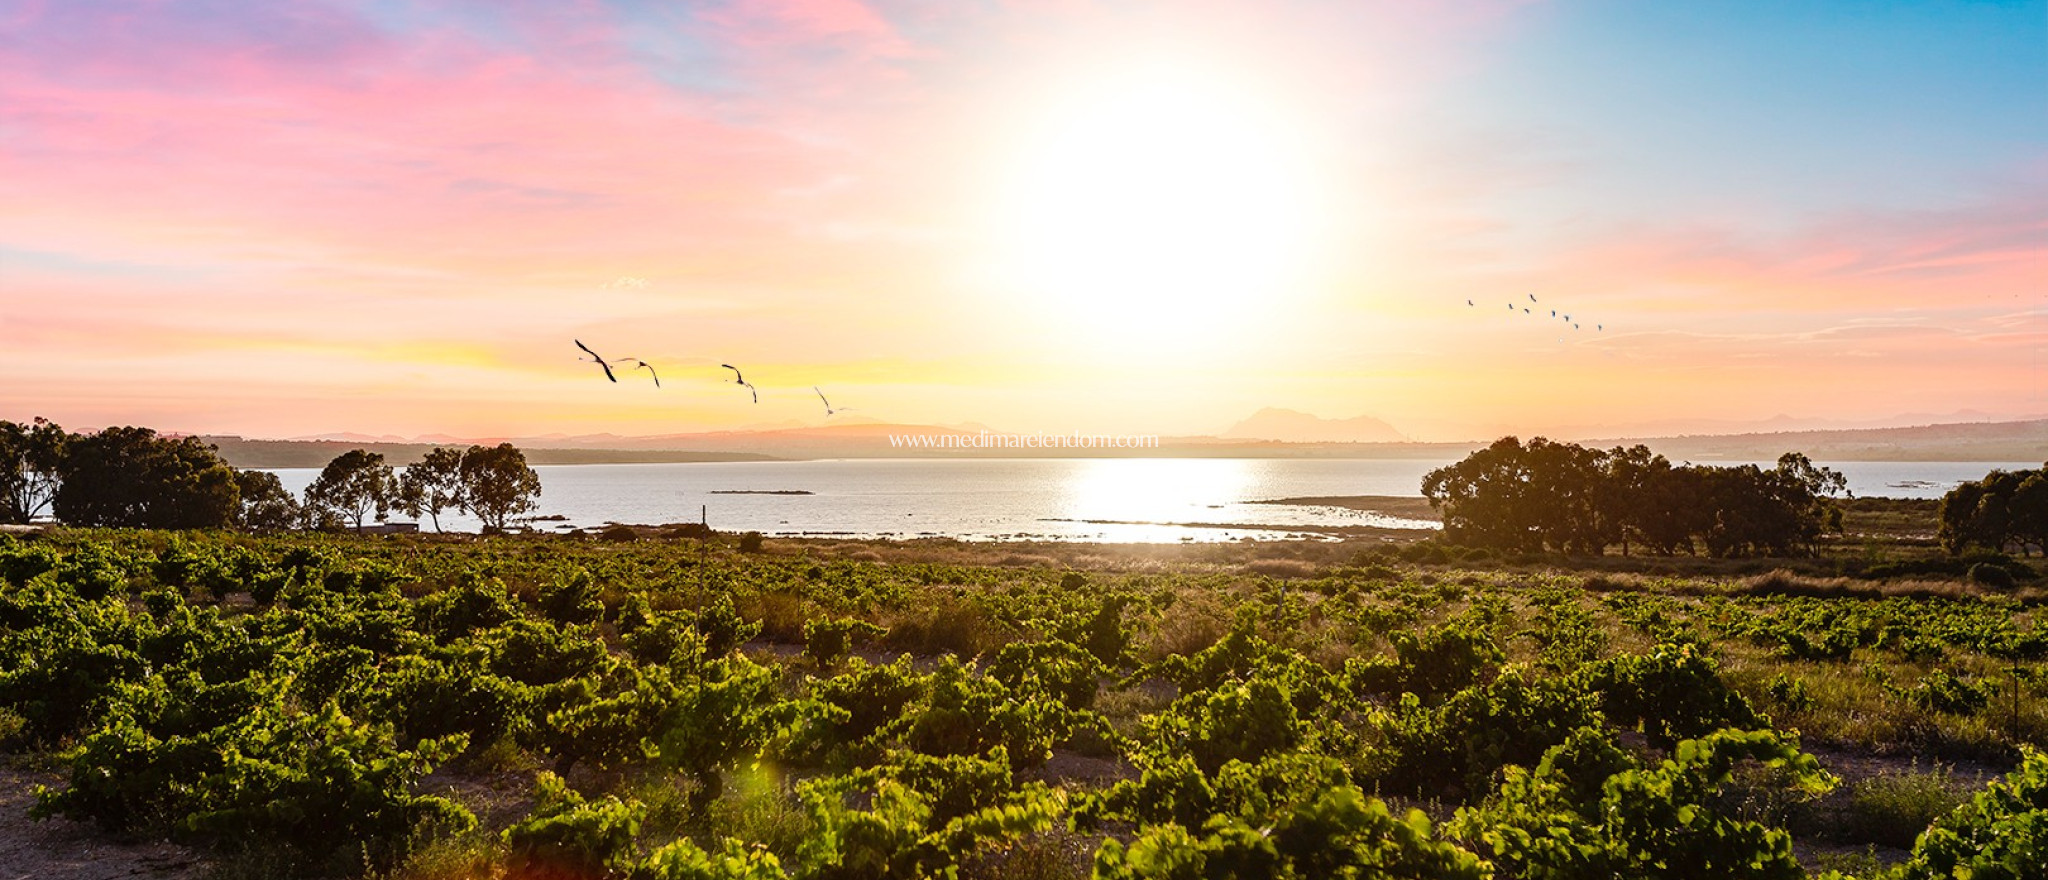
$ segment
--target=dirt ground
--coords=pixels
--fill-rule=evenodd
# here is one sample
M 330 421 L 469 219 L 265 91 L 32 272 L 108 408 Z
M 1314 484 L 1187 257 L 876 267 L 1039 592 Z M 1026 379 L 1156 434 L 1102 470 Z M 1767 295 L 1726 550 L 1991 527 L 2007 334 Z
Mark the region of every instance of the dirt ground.
M 209 864 L 195 852 L 175 844 L 126 841 L 90 825 L 59 818 L 38 821 L 28 818 L 37 785 L 61 785 L 62 778 L 53 773 L 0 764 L 0 880 L 114 880 L 118 878 L 153 878 L 157 880 L 198 880 L 205 875 Z

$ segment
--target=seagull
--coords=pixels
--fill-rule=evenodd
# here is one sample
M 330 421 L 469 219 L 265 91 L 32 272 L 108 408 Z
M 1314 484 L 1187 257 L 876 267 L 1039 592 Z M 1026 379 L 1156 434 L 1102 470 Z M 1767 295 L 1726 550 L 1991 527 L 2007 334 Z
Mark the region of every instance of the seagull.
M 1467 299 L 1468 307 L 1474 306 L 1475 304 L 1472 299 Z
M 1596 324 L 1596 332 L 1604 332 L 1604 324 Z
M 1533 293 L 1532 294 L 1528 294 L 1530 301 L 1534 302 L 1538 301 L 1537 300 Z
M 1556 310 L 1550 310 L 1550 314 L 1553 318 L 1557 316 L 1557 314 Z
M 1521 309 L 1525 314 L 1529 314 L 1530 310 L 1526 308 Z
M 834 408 L 829 401 L 815 385 L 813 390 L 819 396 L 825 407 L 828 418 L 838 412 L 843 411 L 851 410 L 851 407 L 846 407 Z
M 743 375 L 739 369 L 728 364 L 719 365 L 736 373 L 734 382 L 748 388 L 752 395 L 752 399 L 754 403 L 758 404 L 758 391 L 755 387 L 745 381 Z
M 617 379 L 608 363 L 578 340 L 574 340 L 577 347 L 590 355 L 591 359 L 597 363 L 602 367 L 607 378 L 616 383 Z
M 623 358 L 624 361 L 630 361 L 636 364 L 636 369 L 647 369 L 652 377 L 657 388 L 659 388 L 661 384 L 657 373 L 651 364 L 636 358 Z

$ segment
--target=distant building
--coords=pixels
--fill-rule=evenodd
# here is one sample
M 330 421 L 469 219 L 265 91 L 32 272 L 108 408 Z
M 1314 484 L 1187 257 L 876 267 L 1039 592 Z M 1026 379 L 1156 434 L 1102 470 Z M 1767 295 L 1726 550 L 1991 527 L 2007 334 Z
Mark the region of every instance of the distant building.
M 400 534 L 414 534 L 419 532 L 419 524 L 415 522 L 391 522 L 364 526 L 358 529 L 358 534 L 375 535 Z

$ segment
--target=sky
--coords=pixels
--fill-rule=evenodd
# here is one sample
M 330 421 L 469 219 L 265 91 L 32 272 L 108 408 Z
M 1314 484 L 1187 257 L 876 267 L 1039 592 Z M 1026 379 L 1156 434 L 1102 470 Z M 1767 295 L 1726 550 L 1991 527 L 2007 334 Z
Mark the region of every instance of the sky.
M 869 419 L 1049 432 L 1217 433 L 1262 407 L 1382 419 L 1416 440 L 1754 425 L 1779 417 L 1843 425 L 2048 415 L 2048 2 L 1452 2 L 771 0 L 767 2 L 0 0 L 0 418 L 250 436 L 658 434 Z M 614 363 L 618 383 L 578 356 L 577 339 Z M 738 365 L 760 392 L 756 404 L 719 364 Z M 828 418 L 814 388 L 853 412 Z

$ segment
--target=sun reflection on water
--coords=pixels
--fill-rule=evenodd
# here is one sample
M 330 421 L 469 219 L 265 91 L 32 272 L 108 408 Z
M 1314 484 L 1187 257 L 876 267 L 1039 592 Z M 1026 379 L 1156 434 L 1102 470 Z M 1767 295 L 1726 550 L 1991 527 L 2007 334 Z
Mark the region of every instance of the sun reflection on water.
M 1103 521 L 1105 532 L 1148 532 L 1157 530 L 1157 524 L 1217 521 L 1216 509 L 1238 501 L 1253 481 L 1247 461 L 1218 459 L 1115 459 L 1090 461 L 1073 472 L 1065 483 L 1060 518 L 1079 521 Z M 1110 539 L 1130 540 L 1136 536 L 1117 536 Z

